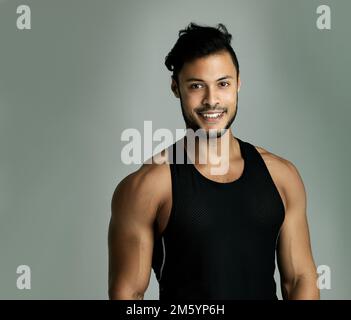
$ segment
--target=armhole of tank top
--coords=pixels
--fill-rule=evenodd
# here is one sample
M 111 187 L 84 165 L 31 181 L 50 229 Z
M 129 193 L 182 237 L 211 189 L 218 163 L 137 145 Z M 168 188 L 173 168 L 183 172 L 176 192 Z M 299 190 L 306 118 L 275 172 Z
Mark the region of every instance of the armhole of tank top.
M 176 180 L 176 176 L 175 169 L 176 171 L 175 164 L 170 163 L 169 166 L 171 181 L 171 196 L 172 200 L 170 212 L 167 224 L 164 231 L 162 232 L 161 237 L 162 239 L 165 236 L 169 229 L 169 226 L 171 222 L 174 218 L 174 213 L 176 210 L 177 195 Z
M 159 278 L 157 279 L 160 285 L 161 279 L 162 281 L 163 272 L 166 260 L 166 251 L 165 236 L 169 229 L 169 227 L 171 220 L 171 219 L 175 218 L 173 217 L 176 205 L 176 179 L 175 174 L 176 176 L 175 169 L 175 164 L 169 163 L 169 167 L 171 179 L 171 193 L 172 201 L 170 213 L 167 224 L 164 231 L 162 233 L 160 237 L 162 246 L 162 263 L 160 267 L 159 274 Z
M 255 146 L 251 144 L 251 148 L 254 148 L 254 153 L 255 151 L 259 159 L 262 164 L 263 168 L 264 169 L 269 180 L 273 188 L 273 189 L 277 196 L 279 200 L 280 204 L 283 214 L 283 222 L 285 219 L 285 208 L 284 203 L 276 185 L 273 179 L 265 162 L 262 156 Z
M 279 200 L 281 208 L 282 214 L 282 221 L 280 227 L 276 236 L 275 243 L 275 249 L 277 248 L 278 240 L 281 232 L 282 226 L 285 220 L 285 207 L 282 198 L 274 181 L 265 162 L 263 158 L 257 149 L 256 149 L 254 145 L 253 147 L 258 155 L 265 171 L 271 184 L 273 189 L 277 196 Z M 277 258 L 275 252 L 275 262 Z
M 253 144 L 247 143 L 251 146 L 248 147 L 255 149 L 252 151 L 256 153 L 259 160 L 262 164 L 263 168 L 265 171 L 272 186 L 274 191 L 278 197 L 282 211 L 282 221 L 275 240 L 275 250 L 277 249 L 277 246 L 282 227 L 283 224 L 285 219 L 285 208 L 284 204 L 277 187 L 264 160 L 260 153 Z M 275 251 L 274 257 L 274 270 L 276 270 L 277 257 L 277 253 Z M 273 280 L 275 287 L 275 291 L 277 287 L 274 279 L 273 279 Z M 277 300 L 278 300 L 277 296 L 275 296 Z

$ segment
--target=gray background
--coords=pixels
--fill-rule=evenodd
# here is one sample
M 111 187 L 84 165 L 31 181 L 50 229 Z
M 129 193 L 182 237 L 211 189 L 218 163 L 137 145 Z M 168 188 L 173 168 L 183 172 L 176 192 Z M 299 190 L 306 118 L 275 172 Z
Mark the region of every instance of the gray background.
M 224 1 L 138 1 L 36 0 L 30 1 L 0 0 L 0 283 L 0 299 L 107 299 L 107 231 L 112 193 L 119 180 L 140 166 L 121 164 L 120 153 L 125 143 L 119 138 L 125 128 L 136 128 L 143 132 L 143 120 L 153 120 L 153 129 L 168 128 L 175 134 L 175 129 L 184 127 L 179 103 L 170 92 L 170 75 L 163 64 L 165 56 L 176 41 L 178 31 L 191 21 L 212 25 L 222 21 L 233 35 L 233 46 L 237 53 L 241 68 L 242 88 L 239 95 L 239 110 L 232 128 L 235 135 L 290 160 L 296 165 L 304 181 L 308 198 L 308 215 L 314 256 L 317 265 L 327 264 L 332 270 L 331 290 L 321 290 L 322 299 L 351 299 L 351 281 L 348 273 L 351 263 L 349 228 L 350 224 L 349 191 L 351 150 L 350 145 L 350 66 L 351 46 L 349 42 L 351 1 L 260 0 Z M 16 7 L 21 4 L 29 4 L 32 11 L 32 30 L 19 31 L 16 27 Z M 322 4 L 330 5 L 332 12 L 332 29 L 324 32 L 316 28 L 316 7 Z M 16 289 L 16 267 L 22 264 L 30 265 L 32 273 L 32 290 Z M 153 273 L 145 299 L 158 299 L 158 286 Z

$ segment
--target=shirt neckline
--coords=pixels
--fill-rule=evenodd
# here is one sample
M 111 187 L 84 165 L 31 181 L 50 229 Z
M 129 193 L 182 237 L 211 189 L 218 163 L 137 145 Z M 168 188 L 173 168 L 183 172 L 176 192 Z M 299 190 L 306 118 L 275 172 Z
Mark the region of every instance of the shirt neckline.
M 236 137 L 236 140 L 237 138 L 239 144 L 240 154 L 244 162 L 244 167 L 242 172 L 240 176 L 236 179 L 231 181 L 225 182 L 221 182 L 210 179 L 202 174 L 196 167 L 192 162 L 190 158 L 188 157 L 186 149 L 184 148 L 187 160 L 187 164 L 189 164 L 192 168 L 192 169 L 195 173 L 197 175 L 202 179 L 214 185 L 224 187 L 234 185 L 241 182 L 244 178 L 246 174 L 247 168 L 247 160 L 245 152 L 244 144 L 242 140 Z

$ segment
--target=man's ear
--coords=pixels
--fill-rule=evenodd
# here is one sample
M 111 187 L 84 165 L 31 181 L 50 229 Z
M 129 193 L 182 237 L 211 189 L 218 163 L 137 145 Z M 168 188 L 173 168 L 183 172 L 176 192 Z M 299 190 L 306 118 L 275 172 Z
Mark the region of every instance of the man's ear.
M 239 73 L 237 82 L 238 90 L 237 90 L 239 93 L 241 86 L 241 82 L 240 75 Z
M 173 92 L 175 96 L 175 97 L 179 98 L 179 89 L 177 83 L 172 76 L 171 90 L 173 91 Z

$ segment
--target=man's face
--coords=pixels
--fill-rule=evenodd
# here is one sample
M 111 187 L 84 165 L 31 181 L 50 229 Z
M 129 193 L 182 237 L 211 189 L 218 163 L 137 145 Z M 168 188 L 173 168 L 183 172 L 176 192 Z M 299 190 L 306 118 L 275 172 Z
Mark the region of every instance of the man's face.
M 236 70 L 229 52 L 225 51 L 221 51 L 192 61 L 184 64 L 178 75 L 179 85 L 172 78 L 172 90 L 176 97 L 180 98 L 183 116 L 187 127 L 194 130 L 203 129 L 208 133 L 209 129 L 216 129 L 217 133 L 216 137 L 220 137 L 224 132 L 219 130 L 229 128 L 234 120 L 237 112 L 238 94 L 241 84 L 239 75 L 238 80 Z

